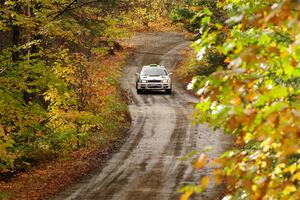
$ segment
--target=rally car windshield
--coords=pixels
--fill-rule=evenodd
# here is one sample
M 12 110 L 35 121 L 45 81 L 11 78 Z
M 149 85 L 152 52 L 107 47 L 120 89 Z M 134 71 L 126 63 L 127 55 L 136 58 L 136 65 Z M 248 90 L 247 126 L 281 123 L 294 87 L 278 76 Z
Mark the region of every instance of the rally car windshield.
M 166 70 L 162 68 L 154 67 L 145 67 L 147 68 L 143 68 L 141 72 L 141 75 L 146 76 L 166 76 L 167 74 Z

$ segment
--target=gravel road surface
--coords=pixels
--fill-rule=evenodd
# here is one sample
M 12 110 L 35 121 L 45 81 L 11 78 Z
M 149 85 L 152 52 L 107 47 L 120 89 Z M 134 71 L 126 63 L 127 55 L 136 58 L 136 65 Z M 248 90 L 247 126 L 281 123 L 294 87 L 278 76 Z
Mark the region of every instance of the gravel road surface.
M 128 138 L 120 151 L 116 153 L 101 167 L 90 175 L 84 178 L 79 182 L 52 198 L 54 200 L 170 200 L 179 199 L 179 195 L 176 190 L 189 183 L 195 183 L 203 176 L 210 174 L 212 170 L 208 167 L 196 172 L 188 161 L 183 163 L 179 159 L 194 150 L 199 150 L 209 147 L 213 149 L 207 153 L 211 159 L 221 154 L 228 148 L 229 140 L 221 132 L 212 130 L 206 125 L 192 125 L 192 118 L 193 108 L 198 99 L 187 93 L 180 84 L 173 80 L 173 91 L 170 96 L 159 92 L 137 95 L 135 88 L 135 74 L 144 65 L 154 63 L 162 64 L 172 72 L 182 58 L 180 51 L 190 45 L 181 33 L 139 33 L 129 40 L 130 44 L 135 47 L 135 52 L 123 69 L 122 86 L 130 97 L 129 108 L 132 119 L 132 124 L 128 134 Z M 222 187 L 211 184 L 206 192 L 200 195 L 192 197 L 192 199 L 214 200 L 221 199 Z

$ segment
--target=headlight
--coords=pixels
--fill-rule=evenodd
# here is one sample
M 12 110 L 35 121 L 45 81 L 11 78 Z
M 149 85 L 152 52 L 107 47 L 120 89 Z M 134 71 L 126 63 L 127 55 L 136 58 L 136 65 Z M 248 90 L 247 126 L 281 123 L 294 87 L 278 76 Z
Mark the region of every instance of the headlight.
M 165 83 L 168 83 L 168 80 L 164 80 L 161 82 Z
M 147 81 L 145 80 L 141 80 L 142 83 L 147 83 Z

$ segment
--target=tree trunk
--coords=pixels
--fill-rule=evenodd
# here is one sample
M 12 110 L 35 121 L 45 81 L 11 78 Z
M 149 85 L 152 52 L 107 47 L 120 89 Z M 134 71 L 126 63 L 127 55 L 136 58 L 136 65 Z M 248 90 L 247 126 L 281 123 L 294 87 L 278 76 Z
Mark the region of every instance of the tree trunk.
M 13 26 L 12 24 L 12 42 L 13 46 L 18 47 L 20 45 L 21 31 L 21 27 L 18 25 L 14 24 Z M 16 50 L 13 52 L 12 59 L 15 62 L 19 60 L 19 55 L 20 55 L 18 50 Z M 20 13 L 21 9 L 21 7 L 19 3 L 17 2 L 14 8 L 14 10 L 16 13 Z M 15 49 L 17 49 L 16 47 Z

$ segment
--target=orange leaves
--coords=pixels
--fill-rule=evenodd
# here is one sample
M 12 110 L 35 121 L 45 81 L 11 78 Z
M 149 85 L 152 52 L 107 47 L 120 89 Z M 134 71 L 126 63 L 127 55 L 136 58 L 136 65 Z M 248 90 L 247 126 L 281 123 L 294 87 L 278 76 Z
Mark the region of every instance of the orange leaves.
M 252 91 L 248 92 L 246 96 L 244 97 L 251 102 L 252 102 L 257 99 L 258 96 L 257 93 L 256 93 Z
M 241 53 L 240 57 L 242 58 L 243 62 L 250 63 L 251 63 L 256 60 L 257 50 L 258 49 L 257 46 L 253 46 L 255 45 L 248 47 L 244 49 L 245 50 Z
M 200 193 L 204 191 L 208 187 L 210 180 L 211 179 L 207 176 L 205 176 L 199 181 L 199 185 L 195 185 L 193 184 L 185 186 L 178 191 L 181 192 L 185 192 L 181 195 L 180 200 L 188 200 L 190 198 L 193 193 Z M 206 159 L 206 156 L 199 156 L 201 157 L 199 163 L 202 163 L 196 167 L 200 167 L 197 169 L 199 169 L 203 167 Z
M 298 62 L 295 58 L 291 58 L 291 67 L 292 65 L 295 69 L 297 67 L 298 63 Z
M 180 198 L 180 200 L 188 200 L 189 198 L 193 193 L 192 191 L 186 191 Z
M 299 137 L 293 137 L 289 138 L 287 137 L 282 140 L 281 152 L 282 150 L 281 154 L 283 155 L 281 159 L 283 159 L 290 156 L 291 155 L 295 154 L 296 153 L 300 153 L 300 150 Z M 293 136 L 293 134 L 288 135 L 291 136 Z
M 273 113 L 269 115 L 267 119 L 267 121 L 269 125 L 269 126 L 276 127 L 278 126 L 279 122 L 279 114 L 277 113 Z
M 41 137 L 45 134 L 41 131 L 38 131 L 36 134 L 36 136 Z
M 206 189 L 208 186 L 210 180 L 208 176 L 206 176 L 202 178 L 200 182 L 200 184 L 201 188 Z
M 244 145 L 244 141 L 243 136 L 238 136 L 235 142 L 236 145 L 242 147 Z
M 229 64 L 231 61 L 232 60 L 228 57 L 226 57 L 226 60 L 225 58 L 224 63 Z
M 285 51 L 281 53 L 280 54 L 280 58 L 285 58 L 288 54 L 289 53 Z
M 241 98 L 238 96 L 234 98 L 229 102 L 232 103 L 234 105 L 240 105 L 241 103 Z
M 223 180 L 224 174 L 222 170 L 220 169 L 215 169 L 214 171 L 213 169 L 214 180 L 216 184 L 221 184 Z
M 225 128 L 229 129 L 227 130 L 231 132 L 235 130 L 239 125 L 238 121 L 237 121 L 235 117 L 236 116 L 232 117 L 228 120 L 227 125 L 227 127 Z
M 277 54 L 281 53 L 280 52 L 278 48 L 274 46 L 270 46 L 272 47 L 269 47 L 268 51 L 269 49 L 269 53 L 270 52 Z
M 199 12 L 201 9 L 201 7 L 197 6 L 193 6 L 192 5 L 191 10 L 195 12 Z
M 267 23 L 271 23 L 277 26 L 280 26 L 286 20 L 290 20 L 291 18 L 291 17 L 293 6 L 290 0 L 286 1 L 282 1 L 284 2 L 275 7 L 271 10 L 269 12 L 268 16 L 267 16 L 260 21 L 261 25 L 263 25 Z
M 209 93 L 204 97 L 209 99 L 213 108 L 227 108 L 218 113 L 213 109 L 200 113 L 206 116 L 203 121 L 210 123 L 215 128 L 225 128 L 226 133 L 232 133 L 235 139 L 235 149 L 226 153 L 217 161 L 224 169 L 214 170 L 214 177 L 219 184 L 223 179 L 233 190 L 234 196 L 238 194 L 236 188 L 246 191 L 249 199 L 299 199 L 300 190 L 298 182 L 300 176 L 299 169 L 294 169 L 299 163 L 300 145 L 299 82 L 294 80 L 299 74 L 299 43 L 300 39 L 299 26 L 300 12 L 294 8 L 300 8 L 299 1 L 284 0 L 279 2 L 273 1 L 267 7 L 262 1 L 254 7 L 246 9 L 242 16 L 237 13 L 235 9 L 228 9 L 229 2 L 223 4 L 229 12 L 229 17 L 239 19 L 234 27 L 227 26 L 228 32 L 224 43 L 219 45 L 214 43 L 224 54 L 224 62 L 230 66 L 226 69 L 218 71 L 202 82 L 210 80 Z M 246 3 L 242 1 L 230 1 L 230 6 L 235 6 L 242 9 Z M 290 172 L 282 170 L 291 164 L 295 165 Z M 195 163 L 198 168 L 202 168 L 203 158 Z M 214 32 L 210 35 L 224 34 L 220 31 Z M 228 44 L 235 48 L 227 50 Z M 235 59 L 237 64 L 233 65 Z M 202 41 L 206 40 L 203 36 Z
M 181 196 L 180 200 L 188 200 L 190 196 L 194 193 L 200 193 L 208 187 L 210 180 L 209 176 L 205 176 L 201 178 L 198 185 L 195 185 L 193 184 L 185 186 L 178 191 L 180 192 L 184 192 Z M 207 163 L 208 161 L 208 157 L 203 152 L 197 159 L 194 163 L 194 165 L 195 169 L 199 170 L 203 168 Z
M 242 19 L 242 29 L 243 31 L 247 28 L 248 24 L 248 20 L 246 15 L 244 15 Z
M 194 167 L 198 170 L 203 168 L 207 163 L 208 158 L 207 157 L 205 154 L 201 154 L 198 159 L 194 162 Z
M 297 133 L 299 130 L 295 125 L 286 125 L 288 126 L 284 126 L 282 130 L 283 131 L 288 135 L 289 135 L 289 138 L 294 137 L 295 137 Z
M 210 92 L 209 96 L 212 101 L 213 99 L 213 101 L 217 99 L 217 97 L 219 94 L 219 90 L 217 89 L 212 89 Z

